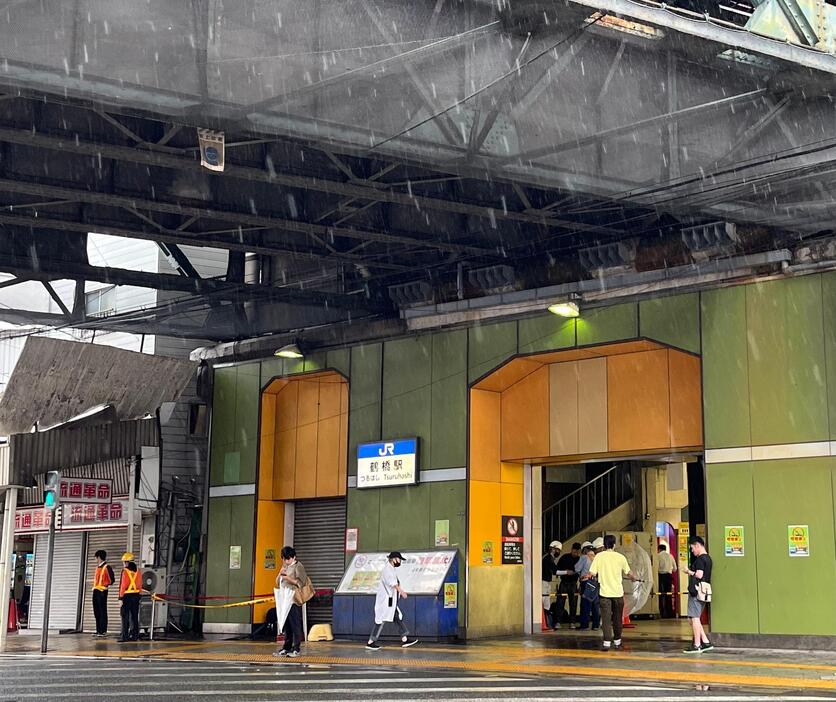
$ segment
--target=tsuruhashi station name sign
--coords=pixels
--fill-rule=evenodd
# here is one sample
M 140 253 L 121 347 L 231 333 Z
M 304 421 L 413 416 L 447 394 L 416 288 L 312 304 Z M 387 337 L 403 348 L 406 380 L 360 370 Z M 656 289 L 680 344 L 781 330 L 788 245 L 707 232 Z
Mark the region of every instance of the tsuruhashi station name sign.
M 358 445 L 357 472 L 357 488 L 367 488 L 406 485 L 415 485 L 418 481 L 418 438 L 409 438 L 362 444 Z

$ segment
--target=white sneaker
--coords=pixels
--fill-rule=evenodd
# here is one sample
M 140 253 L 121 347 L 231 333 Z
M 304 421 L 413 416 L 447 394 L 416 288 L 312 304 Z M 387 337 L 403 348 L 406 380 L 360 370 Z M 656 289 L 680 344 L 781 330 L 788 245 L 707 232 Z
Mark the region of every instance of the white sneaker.
M 288 651 L 284 649 L 279 649 L 281 650 L 271 653 L 275 657 L 284 657 L 288 655 Z

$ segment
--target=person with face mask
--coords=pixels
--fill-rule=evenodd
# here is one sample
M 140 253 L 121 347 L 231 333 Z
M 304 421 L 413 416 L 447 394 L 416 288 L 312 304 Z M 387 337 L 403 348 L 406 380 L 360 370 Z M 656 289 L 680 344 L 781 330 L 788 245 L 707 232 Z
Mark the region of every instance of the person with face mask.
M 388 556 L 388 561 L 382 572 L 377 591 L 374 611 L 375 615 L 375 625 L 366 646 L 367 650 L 378 651 L 381 647 L 377 642 L 382 632 L 386 622 L 395 622 L 401 633 L 401 648 L 408 648 L 418 643 L 417 638 L 411 638 L 408 630 L 403 621 L 403 616 L 398 606 L 399 598 L 407 599 L 408 595 L 401 587 L 396 569 L 400 567 L 404 559 L 401 553 L 393 550 Z

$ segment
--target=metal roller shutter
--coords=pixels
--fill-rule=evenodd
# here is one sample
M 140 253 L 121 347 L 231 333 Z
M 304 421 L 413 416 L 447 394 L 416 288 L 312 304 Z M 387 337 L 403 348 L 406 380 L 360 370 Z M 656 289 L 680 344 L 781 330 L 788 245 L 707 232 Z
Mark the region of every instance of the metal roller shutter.
M 83 561 L 83 533 L 60 533 L 55 535 L 55 540 L 49 627 L 53 629 L 74 629 L 78 626 L 79 610 L 78 606 L 79 602 Z M 34 557 L 34 569 L 30 611 L 29 627 L 33 629 L 42 629 L 43 622 L 48 544 L 48 535 L 37 535 L 35 542 Z
M 344 571 L 344 545 L 346 521 L 346 498 L 295 502 L 294 545 L 298 559 L 302 562 L 316 589 L 335 589 L 339 583 Z M 332 602 L 330 597 L 323 601 L 318 598 L 308 604 L 308 626 L 317 623 L 330 623 L 332 618 Z
M 120 603 L 118 599 L 118 585 L 121 574 L 121 564 L 119 559 L 125 550 L 127 528 L 94 530 L 89 533 L 85 563 L 84 592 L 82 610 L 82 627 L 84 631 L 95 632 L 95 619 L 92 607 L 92 586 L 96 567 L 95 554 L 99 549 L 105 550 L 108 556 L 108 562 L 114 570 L 115 582 L 108 592 L 108 627 L 110 633 L 119 633 L 121 624 L 120 611 Z M 139 543 L 139 526 L 134 529 L 133 552 L 136 553 Z

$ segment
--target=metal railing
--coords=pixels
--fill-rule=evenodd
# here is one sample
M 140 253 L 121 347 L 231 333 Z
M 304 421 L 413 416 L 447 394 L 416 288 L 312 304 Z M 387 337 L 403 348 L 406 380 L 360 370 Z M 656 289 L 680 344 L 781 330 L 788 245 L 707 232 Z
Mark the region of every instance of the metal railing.
M 554 539 L 567 539 L 583 530 L 634 496 L 634 492 L 630 464 L 618 464 L 561 499 L 543 511 L 543 553 L 547 550 L 548 544 Z

